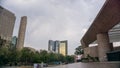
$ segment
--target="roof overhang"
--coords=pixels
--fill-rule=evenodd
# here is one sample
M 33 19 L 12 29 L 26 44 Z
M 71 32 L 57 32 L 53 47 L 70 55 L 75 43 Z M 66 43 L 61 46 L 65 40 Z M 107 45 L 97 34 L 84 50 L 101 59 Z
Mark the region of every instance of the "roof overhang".
M 90 27 L 86 33 L 81 40 L 82 41 L 86 44 L 89 44 L 95 41 L 96 39 L 96 34 L 100 33 L 107 32 L 113 27 L 120 22 L 120 0 L 106 0 L 106 1 L 102 8 L 98 14 Z

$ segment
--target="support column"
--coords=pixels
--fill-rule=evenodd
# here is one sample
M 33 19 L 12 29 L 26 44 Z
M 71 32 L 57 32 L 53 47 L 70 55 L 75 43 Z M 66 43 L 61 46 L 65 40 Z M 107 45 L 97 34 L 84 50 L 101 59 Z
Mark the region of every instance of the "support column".
M 107 61 L 107 57 L 106 53 L 109 52 L 110 52 L 110 46 L 108 33 L 107 32 L 105 33 L 101 33 L 97 34 L 97 38 L 98 46 L 98 50 L 99 54 L 98 52 L 99 60 L 102 61 Z

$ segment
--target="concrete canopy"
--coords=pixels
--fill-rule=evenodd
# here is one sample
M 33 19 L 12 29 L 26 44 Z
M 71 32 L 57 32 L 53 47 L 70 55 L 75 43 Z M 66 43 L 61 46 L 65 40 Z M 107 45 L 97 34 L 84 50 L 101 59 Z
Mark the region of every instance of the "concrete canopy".
M 98 14 L 90 27 L 86 33 L 81 40 L 82 43 L 83 41 L 85 45 L 88 45 L 96 40 L 96 35 L 99 33 L 107 32 L 113 27 L 120 22 L 120 0 L 106 0 L 106 1 L 102 8 Z

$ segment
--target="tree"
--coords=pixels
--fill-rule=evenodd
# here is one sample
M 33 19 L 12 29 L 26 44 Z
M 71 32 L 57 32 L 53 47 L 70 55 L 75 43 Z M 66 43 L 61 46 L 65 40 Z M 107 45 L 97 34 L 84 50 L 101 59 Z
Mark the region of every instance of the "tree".
M 33 55 L 33 63 L 41 63 L 42 61 L 40 59 L 40 54 L 37 50 Z
M 9 49 L 5 47 L 1 47 L 0 50 L 0 65 L 3 65 L 8 64 L 9 60 L 8 57 L 9 59 L 9 53 L 11 53 L 7 50 Z
M 47 57 L 48 53 L 46 50 L 41 50 L 40 53 L 40 59 L 41 61 L 46 63 L 47 61 L 48 55 Z
M 69 56 L 68 54 L 65 58 L 65 62 L 67 63 L 71 63 L 74 62 L 74 56 Z
M 75 50 L 75 53 L 73 54 L 79 55 L 83 54 L 83 50 L 82 46 L 78 46 Z
M 23 48 L 21 52 L 21 56 L 20 60 L 23 64 L 27 65 L 32 63 L 34 53 L 29 49 L 27 48 Z

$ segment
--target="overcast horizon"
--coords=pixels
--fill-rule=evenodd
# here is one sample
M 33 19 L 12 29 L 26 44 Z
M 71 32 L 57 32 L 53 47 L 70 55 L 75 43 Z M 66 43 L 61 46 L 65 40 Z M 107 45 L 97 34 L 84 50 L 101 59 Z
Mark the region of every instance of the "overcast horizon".
M 106 0 L 4 0 L 1 5 L 5 8 L 14 13 L 16 17 L 15 28 L 14 26 L 14 31 L 13 35 L 16 36 L 18 35 L 18 33 L 20 21 L 21 16 L 27 16 L 28 20 L 27 21 L 27 27 L 26 31 L 25 44 L 23 44 L 27 47 L 31 47 L 37 49 L 37 50 L 42 49 L 48 50 L 48 41 L 51 40 L 60 40 L 60 41 L 64 40 L 68 40 L 68 53 L 69 55 L 74 54 L 75 48 L 79 46 L 80 44 L 80 40 L 83 36 L 95 18 L 97 14 L 103 5 L 105 1 Z

